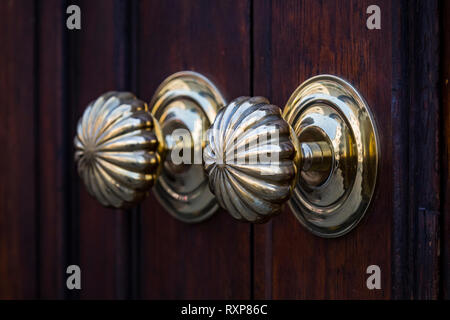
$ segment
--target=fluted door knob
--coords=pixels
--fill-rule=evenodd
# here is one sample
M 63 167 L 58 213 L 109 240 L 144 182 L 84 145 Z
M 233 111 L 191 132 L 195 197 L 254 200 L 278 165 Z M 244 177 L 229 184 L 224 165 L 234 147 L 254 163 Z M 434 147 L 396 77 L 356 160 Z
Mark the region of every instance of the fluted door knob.
M 205 168 L 209 176 L 210 186 L 221 206 L 226 208 L 236 219 L 253 222 L 263 222 L 280 212 L 282 205 L 293 194 L 289 204 L 299 221 L 313 233 L 325 237 L 335 237 L 345 234 L 357 225 L 364 215 L 371 201 L 376 183 L 379 149 L 375 123 L 367 104 L 355 89 L 346 81 L 330 75 L 316 76 L 300 85 L 290 98 L 282 115 L 280 109 L 261 97 L 242 97 L 235 100 L 220 111 L 207 135 L 207 146 L 205 150 Z
M 149 112 L 146 103 L 136 98 L 133 94 L 124 92 L 109 92 L 99 97 L 87 107 L 77 126 L 77 133 L 74 140 L 75 148 L 75 159 L 78 164 L 78 171 L 89 193 L 105 206 L 120 208 L 126 208 L 141 201 L 155 182 L 161 161 L 162 145 L 162 139 L 157 140 L 160 133 L 157 122 Z
M 209 217 L 221 206 L 237 219 L 252 222 L 262 222 L 279 213 L 287 200 L 297 219 L 314 234 L 325 237 L 336 237 L 346 233 L 356 226 L 366 212 L 374 193 L 377 175 L 379 148 L 375 122 L 367 104 L 354 87 L 340 78 L 328 75 L 314 77 L 301 84 L 292 95 L 283 111 L 263 97 L 240 97 L 227 104 L 218 90 L 208 79 L 197 73 L 185 71 L 172 75 L 160 85 L 148 106 L 129 93 L 111 92 L 103 95 L 88 106 L 79 122 L 75 143 L 79 173 L 88 191 L 104 205 L 120 208 L 128 207 L 141 201 L 152 187 L 157 198 L 172 215 L 185 222 L 199 222 Z
M 105 206 L 119 208 L 126 208 L 137 204 L 143 200 L 152 187 L 157 198 L 166 209 L 177 218 L 185 222 L 198 222 L 207 218 L 217 210 L 218 206 L 216 199 L 209 189 L 207 177 L 204 172 L 201 159 L 193 162 L 177 163 L 171 155 L 178 150 L 195 154 L 201 153 L 204 145 L 204 133 L 212 123 L 218 110 L 226 103 L 220 93 L 211 82 L 200 74 L 186 71 L 174 74 L 165 80 L 158 88 L 149 105 L 127 92 L 109 92 L 90 103 L 79 121 L 75 138 L 75 156 L 79 174 L 89 193 Z M 176 139 L 179 132 L 185 141 L 181 142 Z
M 260 97 L 239 97 L 224 108 L 220 110 L 207 136 L 207 146 L 205 150 L 205 168 L 208 173 L 210 186 L 222 207 L 226 208 L 236 219 L 254 222 L 262 222 L 279 212 L 283 203 L 288 200 L 294 188 L 299 163 L 298 142 L 289 125 L 282 117 L 279 107 L 269 104 L 267 99 Z

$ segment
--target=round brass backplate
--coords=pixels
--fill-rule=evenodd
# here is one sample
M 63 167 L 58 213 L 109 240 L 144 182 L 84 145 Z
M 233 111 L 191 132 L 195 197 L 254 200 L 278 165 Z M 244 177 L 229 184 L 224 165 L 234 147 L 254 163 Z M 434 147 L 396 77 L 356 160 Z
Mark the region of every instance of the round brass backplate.
M 353 229 L 363 217 L 369 205 L 374 193 L 377 177 L 379 151 L 378 138 L 374 119 L 367 104 L 355 88 L 345 81 L 335 76 L 327 75 L 321 75 L 312 78 L 300 85 L 291 96 L 284 110 L 284 117 L 293 128 L 301 143 L 317 141 L 328 144 L 332 153 L 331 167 L 326 170 L 310 170 L 300 172 L 300 177 L 289 204 L 293 212 L 301 223 L 309 230 L 318 236 L 331 238 L 341 236 Z
M 176 218 L 184 222 L 193 223 L 202 221 L 208 218 L 219 208 L 214 196 L 209 189 L 208 179 L 204 172 L 202 164 L 202 148 L 204 147 L 206 131 L 213 122 L 218 111 L 226 102 L 216 87 L 205 77 L 195 72 L 183 71 L 174 74 L 167 78 L 158 88 L 150 103 L 150 109 L 154 117 L 158 120 L 167 149 L 165 153 L 165 159 L 162 170 L 153 190 L 160 203 Z M 171 152 L 178 146 L 177 155 L 191 159 L 191 164 L 173 160 L 175 155 Z M 179 153 L 179 141 L 188 145 L 191 154 L 189 155 Z M 187 133 L 186 137 L 175 141 L 174 137 L 182 137 L 183 131 Z

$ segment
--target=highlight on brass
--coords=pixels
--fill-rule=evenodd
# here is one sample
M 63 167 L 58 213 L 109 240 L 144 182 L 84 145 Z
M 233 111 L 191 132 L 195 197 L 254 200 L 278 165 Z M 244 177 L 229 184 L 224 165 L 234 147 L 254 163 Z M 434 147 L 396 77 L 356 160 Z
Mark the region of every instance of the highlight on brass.
M 75 155 L 79 174 L 85 185 L 88 192 L 98 200 L 104 206 L 119 208 L 125 208 L 142 201 L 156 180 L 159 165 L 161 160 L 159 144 L 155 131 L 155 122 L 145 103 L 137 99 L 133 94 L 125 92 L 110 92 L 103 95 L 88 105 L 77 126 L 77 133 L 74 140 L 76 150 Z

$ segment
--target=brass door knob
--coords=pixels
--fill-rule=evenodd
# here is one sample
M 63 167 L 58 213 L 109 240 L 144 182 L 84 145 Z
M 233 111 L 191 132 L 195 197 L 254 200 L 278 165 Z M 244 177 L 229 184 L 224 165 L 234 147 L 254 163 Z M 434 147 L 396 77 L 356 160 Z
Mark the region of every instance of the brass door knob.
M 263 222 L 280 211 L 282 204 L 289 199 L 294 188 L 301 158 L 299 154 L 298 142 L 288 123 L 282 118 L 280 108 L 271 104 L 263 97 L 240 97 L 233 101 L 219 112 L 210 131 L 207 136 L 207 146 L 205 150 L 205 168 L 209 176 L 210 187 L 221 205 L 236 219 L 254 222 Z
M 300 85 L 290 98 L 282 115 L 280 108 L 270 104 L 265 98 L 257 97 L 252 98 L 242 97 L 235 100 L 220 111 L 207 137 L 208 143 L 205 152 L 205 168 L 209 175 L 210 185 L 221 206 L 225 208 L 237 219 L 255 222 L 263 222 L 280 212 L 283 203 L 291 197 L 289 204 L 299 221 L 313 233 L 325 237 L 336 237 L 344 234 L 353 228 L 363 216 L 371 200 L 376 183 L 379 147 L 374 120 L 365 101 L 350 84 L 334 76 L 323 75 L 312 78 Z
M 379 152 L 378 139 L 374 120 L 366 102 L 350 84 L 335 76 L 323 75 L 311 78 L 299 86 L 287 103 L 284 112 L 261 97 L 239 97 L 227 105 L 219 91 L 208 79 L 194 72 L 180 72 L 169 77 L 158 88 L 148 107 L 129 93 L 107 93 L 89 105 L 80 121 L 75 142 L 79 172 L 89 192 L 104 205 L 118 207 L 130 206 L 142 200 L 153 184 L 156 197 L 172 215 L 185 222 L 198 222 L 207 218 L 217 210 L 218 203 L 237 219 L 252 222 L 263 222 L 280 212 L 283 204 L 287 201 L 300 222 L 315 234 L 325 237 L 337 237 L 351 230 L 361 220 L 372 198 L 376 182 Z
M 152 186 L 156 179 L 161 157 L 163 142 L 158 137 L 159 130 L 157 122 L 149 111 L 147 105 L 129 93 L 109 92 L 99 97 L 87 107 L 77 126 L 77 133 L 74 140 L 75 148 L 75 159 L 78 164 L 78 171 L 89 193 L 105 206 L 120 208 L 125 208 L 141 201 Z
M 219 92 L 211 82 L 201 75 L 193 72 L 180 72 L 169 77 L 158 88 L 149 105 L 126 92 L 111 92 L 103 95 L 93 102 L 89 104 L 79 122 L 75 139 L 75 159 L 78 164 L 78 172 L 86 187 L 87 191 L 102 204 L 109 207 L 124 208 L 137 204 L 144 199 L 152 187 L 156 196 L 163 206 L 175 217 L 185 222 L 199 222 L 211 216 L 218 208 L 217 201 L 209 189 L 207 177 L 204 172 L 201 157 L 194 162 L 177 163 L 171 155 L 179 150 L 193 154 L 201 154 L 204 144 L 204 134 L 212 123 L 220 107 L 225 106 L 225 101 Z M 186 141 L 180 142 L 174 138 L 179 132 Z

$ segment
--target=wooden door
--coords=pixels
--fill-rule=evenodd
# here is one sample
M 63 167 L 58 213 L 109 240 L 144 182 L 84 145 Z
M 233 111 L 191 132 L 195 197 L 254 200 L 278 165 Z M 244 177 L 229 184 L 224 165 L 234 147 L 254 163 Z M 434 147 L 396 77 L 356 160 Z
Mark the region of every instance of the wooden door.
M 435 0 L 422 1 L 256 0 L 112 0 L 44 1 L 16 0 L 0 2 L 0 92 L 0 137 L 4 152 L 0 160 L 0 298 L 118 299 L 191 298 L 221 299 L 339 299 L 448 298 L 449 292 L 448 187 L 448 51 L 449 35 L 444 17 L 450 13 L 448 3 Z M 105 209 L 89 196 L 76 174 L 72 144 L 76 123 L 88 102 L 108 90 L 129 90 L 148 102 L 163 78 L 181 70 L 193 70 L 206 75 L 217 85 L 228 101 L 242 95 L 261 95 L 282 108 L 296 87 L 311 76 L 327 73 L 342 77 L 356 87 L 368 102 L 374 114 L 380 135 L 381 159 L 378 186 L 370 209 L 359 226 L 347 235 L 336 239 L 321 239 L 305 230 L 288 209 L 267 224 L 255 225 L 236 222 L 223 209 L 204 223 L 190 225 L 174 220 L 152 195 L 137 207 L 126 211 Z M 66 290 L 66 268 L 74 263 L 82 269 L 82 290 Z M 73 3 L 81 8 L 81 30 L 68 30 L 66 8 Z M 368 265 L 379 265 L 381 272 L 381 290 L 369 290 L 366 285 Z M 366 25 L 368 7 L 373 3 L 381 9 L 381 29 L 369 30 Z

